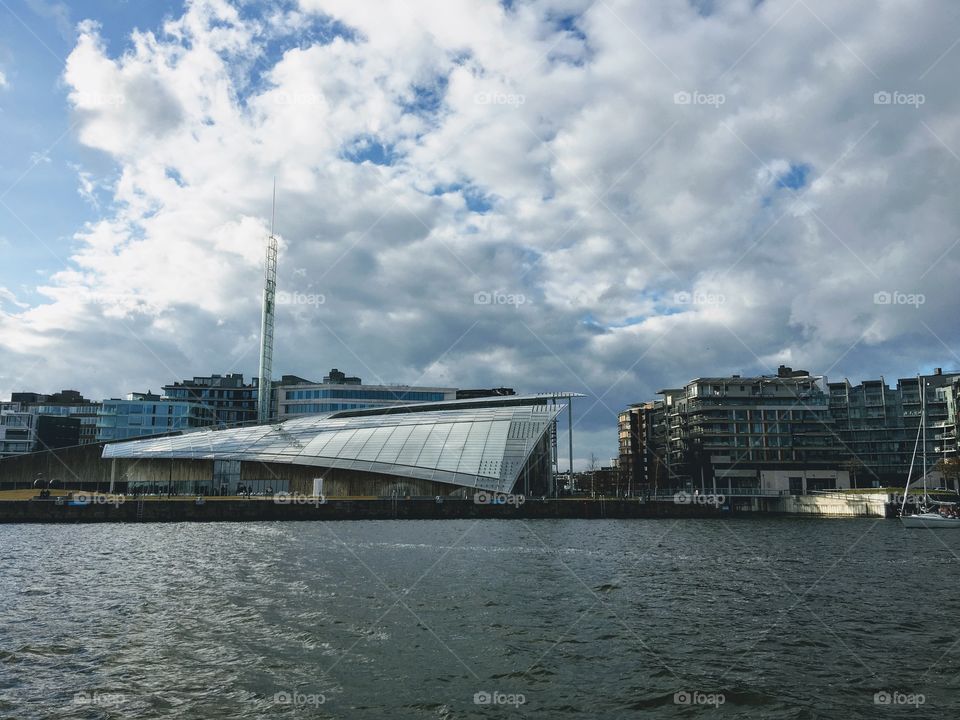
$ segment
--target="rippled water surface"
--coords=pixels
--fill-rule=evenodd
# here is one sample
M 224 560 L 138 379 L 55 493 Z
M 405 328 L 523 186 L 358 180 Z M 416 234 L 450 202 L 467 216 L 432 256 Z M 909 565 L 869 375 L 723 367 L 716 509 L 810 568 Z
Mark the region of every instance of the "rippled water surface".
M 733 519 L 719 521 L 465 521 L 126 525 L 0 525 L 0 718 L 498 717 L 568 717 L 947 718 L 960 716 L 960 532 L 905 531 L 893 520 Z

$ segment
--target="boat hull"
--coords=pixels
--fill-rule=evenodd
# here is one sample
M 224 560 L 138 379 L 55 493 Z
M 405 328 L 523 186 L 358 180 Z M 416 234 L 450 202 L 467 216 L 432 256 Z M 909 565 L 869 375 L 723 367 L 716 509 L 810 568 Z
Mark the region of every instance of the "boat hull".
M 950 518 L 935 514 L 924 514 L 922 515 L 914 515 L 904 516 L 900 518 L 902 523 L 905 528 L 955 529 L 960 529 L 960 518 Z

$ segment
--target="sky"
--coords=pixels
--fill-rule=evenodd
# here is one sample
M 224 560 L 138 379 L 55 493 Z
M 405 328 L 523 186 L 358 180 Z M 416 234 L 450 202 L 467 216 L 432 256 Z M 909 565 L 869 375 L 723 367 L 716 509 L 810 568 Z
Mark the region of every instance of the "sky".
M 960 6 L 952 0 L 897 2 L 869 0 L 631 0 L 397 0 L 308 0 L 274 3 L 0 0 L 0 393 L 76 389 L 93 398 L 115 397 L 212 372 L 256 375 L 264 247 L 276 178 L 276 231 L 281 243 L 274 373 L 319 379 L 333 366 L 371 382 L 583 392 L 575 406 L 577 467 L 616 455 L 616 411 L 700 376 L 774 373 L 781 363 L 840 380 L 907 377 L 936 368 L 960 370 L 960 202 L 960 94 Z

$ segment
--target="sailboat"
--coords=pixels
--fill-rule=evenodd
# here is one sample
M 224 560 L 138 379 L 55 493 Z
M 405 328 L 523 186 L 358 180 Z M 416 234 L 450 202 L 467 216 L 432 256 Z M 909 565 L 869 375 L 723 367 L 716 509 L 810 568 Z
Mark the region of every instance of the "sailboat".
M 926 383 L 918 376 L 921 394 L 921 422 L 919 426 L 913 454 L 908 474 L 900 516 L 901 522 L 905 528 L 918 528 L 941 529 L 953 528 L 960 529 L 960 517 L 950 517 L 942 514 L 935 508 L 941 505 L 952 506 L 956 504 L 931 500 L 927 494 L 926 416 Z M 923 469 L 922 477 L 924 490 L 922 503 L 918 512 L 906 514 L 906 507 L 909 496 L 909 489 L 917 453 L 917 447 L 921 438 L 921 432 L 923 440 L 923 451 L 922 455 Z

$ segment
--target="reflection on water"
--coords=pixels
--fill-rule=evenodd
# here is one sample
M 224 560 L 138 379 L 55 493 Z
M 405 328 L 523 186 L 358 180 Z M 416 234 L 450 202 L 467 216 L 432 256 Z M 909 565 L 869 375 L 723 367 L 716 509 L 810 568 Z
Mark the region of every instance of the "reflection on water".
M 0 526 L 0 717 L 30 718 L 489 717 L 494 713 L 539 717 L 720 716 L 787 718 L 951 717 L 959 710 L 960 630 L 957 618 L 960 533 L 905 531 L 895 522 L 880 520 L 734 519 L 711 521 L 438 521 L 149 525 Z

